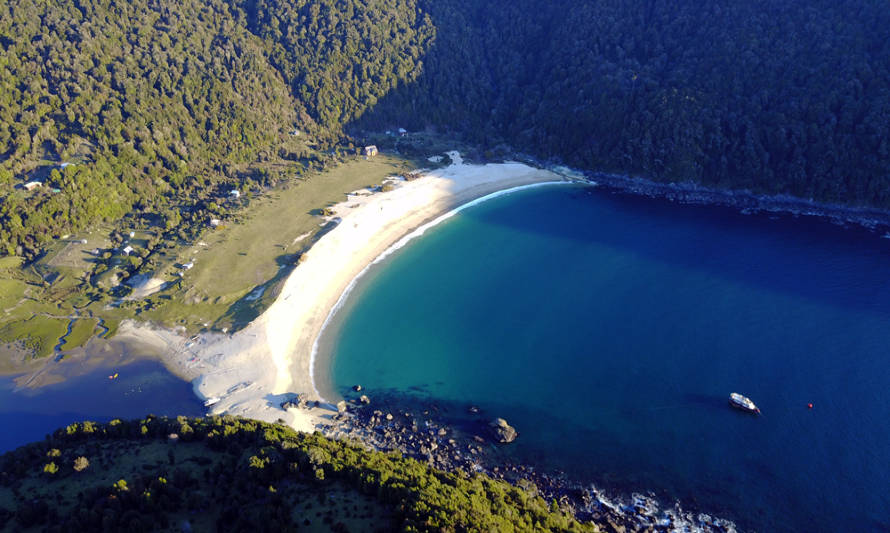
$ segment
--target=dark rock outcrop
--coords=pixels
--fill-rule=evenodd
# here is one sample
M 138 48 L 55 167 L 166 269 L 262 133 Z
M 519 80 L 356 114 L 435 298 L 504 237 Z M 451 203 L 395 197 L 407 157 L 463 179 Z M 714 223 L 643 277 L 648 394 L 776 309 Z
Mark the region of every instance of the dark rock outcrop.
M 495 440 L 500 443 L 508 443 L 512 442 L 517 438 L 518 434 L 515 428 L 508 424 L 507 421 L 502 418 L 497 418 L 488 424 Z

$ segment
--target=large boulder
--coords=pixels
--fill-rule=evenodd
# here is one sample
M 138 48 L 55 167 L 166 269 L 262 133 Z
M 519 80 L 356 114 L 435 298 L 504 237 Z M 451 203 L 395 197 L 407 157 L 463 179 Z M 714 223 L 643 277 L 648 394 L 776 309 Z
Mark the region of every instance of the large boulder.
M 517 438 L 518 434 L 515 428 L 508 424 L 508 422 L 502 418 L 497 418 L 489 423 L 489 427 L 495 440 L 500 443 L 508 443 L 512 442 Z
M 289 395 L 287 399 L 280 404 L 283 409 L 297 408 L 301 408 L 306 407 L 307 397 L 306 393 L 300 393 L 298 394 L 293 394 Z

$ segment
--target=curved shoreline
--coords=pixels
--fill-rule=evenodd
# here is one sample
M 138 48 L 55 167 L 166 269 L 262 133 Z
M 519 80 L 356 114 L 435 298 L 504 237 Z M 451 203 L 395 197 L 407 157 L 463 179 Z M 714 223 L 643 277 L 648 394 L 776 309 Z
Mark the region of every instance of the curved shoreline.
M 320 394 L 315 378 L 315 369 L 320 341 L 334 316 L 339 312 L 361 279 L 372 268 L 394 253 L 408 244 L 413 240 L 424 235 L 429 230 L 451 218 L 467 208 L 477 205 L 495 198 L 521 191 L 545 186 L 564 185 L 573 184 L 578 182 L 563 180 L 557 180 L 532 183 L 495 191 L 461 204 L 416 228 L 403 236 L 371 261 L 352 279 L 330 310 L 313 344 L 310 356 L 309 367 L 309 375 L 315 395 L 322 401 L 329 401 Z
M 356 191 L 332 208 L 334 214 L 328 219 L 337 225 L 325 234 L 302 256 L 298 265 L 288 277 L 277 299 L 258 317 L 243 329 L 230 335 L 209 332 L 186 340 L 175 332 L 132 323 L 122 324 L 122 332 L 153 341 L 162 347 L 164 364 L 173 372 L 192 381 L 195 392 L 200 398 L 217 400 L 209 409 L 212 414 L 230 414 L 272 422 L 282 421 L 298 430 L 310 432 L 331 424 L 336 408 L 323 402 L 314 382 L 315 353 L 318 338 L 348 291 L 370 266 L 423 232 L 465 208 L 491 198 L 530 186 L 575 181 L 555 173 L 515 162 L 481 165 L 464 164 L 457 152 L 450 152 L 453 164 L 408 181 L 395 177 L 385 180 L 387 192 Z M 281 407 L 299 393 L 312 405 L 317 400 L 320 405 L 313 408 Z

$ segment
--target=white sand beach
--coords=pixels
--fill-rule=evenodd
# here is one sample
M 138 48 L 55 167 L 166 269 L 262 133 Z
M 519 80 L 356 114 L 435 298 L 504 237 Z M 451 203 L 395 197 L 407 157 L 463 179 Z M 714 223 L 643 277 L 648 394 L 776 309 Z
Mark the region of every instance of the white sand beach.
M 372 193 L 361 190 L 333 208 L 338 225 L 315 243 L 290 275 L 276 301 L 260 316 L 245 328 L 231 335 L 212 333 L 186 339 L 172 331 L 163 331 L 130 322 L 121 325 L 119 335 L 133 335 L 158 347 L 168 368 L 186 379 L 193 380 L 195 391 L 201 398 L 220 398 L 211 408 L 212 413 L 225 413 L 268 421 L 282 419 L 298 430 L 313 431 L 317 425 L 330 423 L 331 408 L 283 410 L 279 404 L 292 393 L 306 393 L 310 401 L 319 399 L 311 377 L 313 348 L 332 310 L 357 276 L 381 254 L 416 229 L 469 202 L 497 192 L 533 184 L 566 181 L 563 176 L 518 163 L 475 165 L 463 164 L 458 152 L 450 152 L 453 165 L 426 173 L 412 181 L 392 178 L 393 191 Z

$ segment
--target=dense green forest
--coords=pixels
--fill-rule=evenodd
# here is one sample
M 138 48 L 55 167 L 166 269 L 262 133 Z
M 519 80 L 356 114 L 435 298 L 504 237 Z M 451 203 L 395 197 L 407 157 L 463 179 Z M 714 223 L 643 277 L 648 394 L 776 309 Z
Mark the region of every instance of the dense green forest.
M 244 2 L 217 0 L 55 1 L 13 0 L 0 8 L 0 252 L 32 255 L 48 238 L 82 228 L 100 220 L 113 221 L 134 209 L 161 215 L 167 228 L 190 222 L 195 196 L 226 187 L 245 188 L 252 181 L 265 186 L 268 173 L 245 170 L 245 164 L 281 159 L 309 167 L 326 156 L 313 148 L 329 146 L 342 138 L 342 126 L 400 82 L 411 80 L 434 32 L 411 0 L 350 1 Z M 29 192 L 21 186 L 31 180 L 43 182 L 41 187 Z
M 737 2 L 723 0 L 709 2 L 648 0 L 639 2 L 559 0 L 544 3 L 521 0 L 507 3 L 472 0 L 425 0 L 420 3 L 429 13 L 438 34 L 418 81 L 393 92 L 356 126 L 367 130 L 398 122 L 415 129 L 430 125 L 491 147 L 503 143 L 541 158 L 553 158 L 584 169 L 634 174 L 664 181 L 692 181 L 708 186 L 796 196 L 841 204 L 890 207 L 890 11 L 884 3 L 870 0 L 811 1 L 797 0 Z
M 417 129 L 431 126 L 484 147 L 504 146 L 589 170 L 614 172 L 855 205 L 890 206 L 890 9 L 874 0 L 751 2 L 638 2 L 559 0 L 553 2 L 456 0 L 182 0 L 77 0 L 11 0 L 0 9 L 0 252 L 33 256 L 46 239 L 136 210 L 157 215 L 169 229 L 194 223 L 204 205 L 194 199 L 225 187 L 265 186 L 271 181 L 263 162 L 297 161 L 298 171 L 321 167 L 334 149 L 355 150 L 351 137 L 401 126 Z M 36 178 L 44 186 L 28 192 L 21 185 Z
M 548 503 L 531 491 L 480 475 L 471 476 L 437 471 L 413 459 L 368 450 L 315 435 L 299 434 L 285 426 L 229 417 L 167 419 L 150 416 L 142 420 L 75 423 L 38 442 L 0 456 L 0 530 L 18 531 L 29 528 L 51 531 L 181 531 L 185 530 L 258 531 L 596 531 L 592 524 L 580 524 L 553 501 Z

